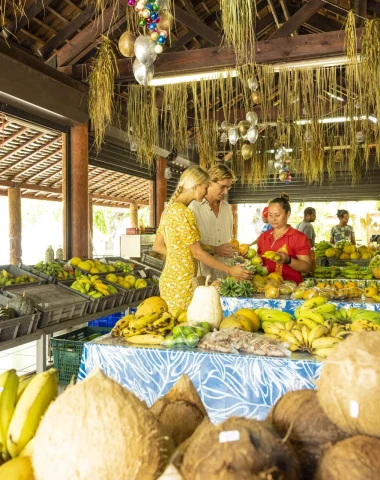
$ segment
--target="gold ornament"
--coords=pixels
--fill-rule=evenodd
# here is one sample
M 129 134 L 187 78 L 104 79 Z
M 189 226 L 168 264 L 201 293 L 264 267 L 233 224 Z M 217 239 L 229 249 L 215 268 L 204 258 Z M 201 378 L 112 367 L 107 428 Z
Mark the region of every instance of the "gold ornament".
M 242 135 L 246 135 L 248 130 L 250 127 L 251 126 L 249 121 L 245 120 L 241 120 L 238 125 L 239 133 Z
M 258 91 L 254 91 L 251 96 L 254 103 L 259 104 L 262 102 L 262 96 L 260 92 Z
M 171 30 L 173 25 L 173 18 L 171 14 L 166 10 L 160 16 L 159 30 L 164 30 L 168 32 L 168 34 Z
M 136 36 L 131 32 L 129 31 L 125 31 L 121 36 L 118 44 L 120 52 L 123 56 L 128 57 L 133 57 L 134 55 L 134 45 L 136 38 Z
M 276 149 L 280 147 L 282 144 L 279 140 L 275 140 L 274 142 L 274 146 Z
M 279 178 L 281 182 L 283 182 L 287 179 L 288 175 L 287 172 L 283 172 L 285 171 L 279 173 Z
M 253 153 L 253 146 L 250 144 L 245 144 L 242 146 L 241 153 L 244 160 L 247 160 L 252 157 Z

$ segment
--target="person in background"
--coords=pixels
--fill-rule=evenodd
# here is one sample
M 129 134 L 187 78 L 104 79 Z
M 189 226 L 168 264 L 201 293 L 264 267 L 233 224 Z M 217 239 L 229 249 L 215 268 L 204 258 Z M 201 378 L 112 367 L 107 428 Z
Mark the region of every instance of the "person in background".
M 304 219 L 296 226 L 296 230 L 297 230 L 303 233 L 308 237 L 310 241 L 311 247 L 315 247 L 315 241 L 316 235 L 313 226 L 310 224 L 316 221 L 316 211 L 315 209 L 311 207 L 307 207 L 304 211 Z
M 192 201 L 202 202 L 207 193 L 210 182 L 210 178 L 207 172 L 198 167 L 191 167 L 182 174 L 177 187 L 162 216 L 155 240 L 153 250 L 166 256 L 165 266 L 161 275 L 159 283 L 161 296 L 171 309 L 176 307 L 186 309 L 190 304 L 193 294 L 193 279 L 197 273 L 197 260 L 214 269 L 220 270 L 227 274 L 239 279 L 249 280 L 253 276 L 240 266 L 228 266 L 219 261 L 202 249 L 200 241 L 200 234 L 193 211 L 188 208 Z
M 263 225 L 261 229 L 260 233 L 263 233 L 267 231 L 272 229 L 272 227 L 269 222 L 268 217 L 268 207 L 264 207 L 261 217 L 263 222 Z M 258 239 L 255 240 L 255 241 L 250 244 L 250 246 L 256 245 L 258 241 Z
M 339 224 L 331 229 L 330 242 L 332 245 L 339 241 L 347 239 L 351 242 L 352 245 L 356 245 L 355 233 L 352 226 L 348 225 L 348 223 L 350 218 L 348 210 L 340 209 L 337 212 L 337 216 L 339 220 Z
M 311 266 L 311 258 L 310 254 L 311 250 L 310 242 L 307 236 L 293 228 L 287 223 L 291 214 L 291 209 L 288 195 L 282 193 L 281 196 L 270 201 L 268 208 L 268 219 L 273 229 L 265 232 L 260 235 L 258 241 L 258 254 L 261 255 L 269 251 L 276 251 L 281 258 L 277 263 L 264 257 L 263 262 L 268 269 L 270 273 L 275 272 L 279 273 L 285 280 L 293 280 L 298 284 L 302 281 L 302 277 L 301 273 L 309 273 Z
M 194 201 L 188 206 L 194 213 L 201 236 L 201 243 L 210 247 L 215 258 L 219 261 L 228 264 L 231 258 L 237 254 L 236 248 L 229 243 L 230 240 L 233 236 L 233 218 L 231 206 L 224 200 L 236 178 L 232 170 L 222 164 L 217 164 L 210 168 L 208 172 L 211 182 L 206 195 L 201 203 Z M 219 269 L 214 269 L 201 262 L 199 266 L 199 275 L 207 276 L 211 275 L 212 280 L 226 277 L 226 274 Z

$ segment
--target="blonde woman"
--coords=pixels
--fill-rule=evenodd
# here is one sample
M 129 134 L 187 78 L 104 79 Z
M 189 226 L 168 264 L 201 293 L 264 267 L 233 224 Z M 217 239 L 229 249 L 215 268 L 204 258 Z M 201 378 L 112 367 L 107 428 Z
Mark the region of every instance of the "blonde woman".
M 198 167 L 191 167 L 184 172 L 173 195 L 162 216 L 159 228 L 157 233 L 153 250 L 166 256 L 166 263 L 160 279 L 160 293 L 170 308 L 178 307 L 185 309 L 189 306 L 193 295 L 192 279 L 197 275 L 197 261 L 233 276 L 238 279 L 250 279 L 251 275 L 240 266 L 231 267 L 215 259 L 201 248 L 200 234 L 194 213 L 187 207 L 193 201 L 201 202 L 206 195 L 210 182 L 210 178 L 207 172 Z

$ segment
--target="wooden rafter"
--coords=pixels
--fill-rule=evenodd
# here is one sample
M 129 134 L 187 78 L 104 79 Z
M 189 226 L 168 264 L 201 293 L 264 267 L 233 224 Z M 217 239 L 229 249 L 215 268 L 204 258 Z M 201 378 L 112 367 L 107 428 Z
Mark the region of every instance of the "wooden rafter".
M 15 18 L 15 20 L 9 25 L 2 32 L 5 37 L 12 35 L 14 35 L 19 31 L 28 25 L 33 18 L 37 16 L 40 12 L 52 2 L 52 0 L 38 0 L 22 14 L 20 18 Z
M 211 28 L 206 25 L 205 23 L 186 12 L 177 6 L 175 6 L 175 17 L 178 22 L 185 26 L 189 29 L 195 32 L 203 38 L 212 44 L 216 46 L 220 45 L 221 41 L 221 36 Z
M 20 182 L 16 182 L 4 180 L 0 180 L 0 187 L 8 187 L 6 188 L 14 187 L 18 187 L 22 190 L 27 190 L 31 191 L 33 190 L 37 191 L 41 191 L 60 194 L 63 190 L 59 188 L 53 188 L 40 185 L 36 184 L 32 184 Z
M 92 196 L 94 199 L 101 200 L 106 200 L 114 202 L 132 203 L 136 203 L 142 205 L 147 205 L 150 203 L 146 201 L 136 200 L 132 198 L 122 197 L 117 197 L 102 195 L 93 194 Z
M 50 154 L 46 157 L 42 159 L 39 159 L 38 162 L 37 162 L 21 172 L 17 173 L 12 179 L 13 180 L 18 177 L 22 177 L 25 178 L 25 173 L 29 171 L 34 169 L 43 163 L 44 163 L 62 151 L 62 147 L 60 147 L 60 148 Z M 62 160 L 61 158 L 59 161 L 51 165 L 50 165 L 46 168 L 33 176 L 26 179 L 26 182 L 29 182 L 36 177 L 37 177 L 42 173 L 44 173 L 60 163 Z M 13 168 L 11 166 L 9 169 Z
M 4 156 L 0 158 L 0 164 L 12 156 L 17 152 L 23 149 L 29 145 L 33 143 L 46 134 L 44 133 L 39 133 L 34 137 L 25 143 L 24 143 L 20 145 Z M 12 167 L 18 163 L 20 162 L 16 162 Z M 3 171 L 0 173 L 2 174 L 5 172 Z M 39 152 L 34 152 L 37 153 Z
M 280 27 L 280 23 L 272 0 L 267 0 L 268 4 L 268 7 L 272 15 L 274 20 L 277 27 L 278 28 Z
M 28 130 L 28 128 L 26 127 L 19 130 L 18 130 L 4 140 L 5 141 L 1 144 L 1 148 L 5 146 L 13 140 L 14 140 L 20 136 Z M 0 161 L 1 163 L 1 158 Z

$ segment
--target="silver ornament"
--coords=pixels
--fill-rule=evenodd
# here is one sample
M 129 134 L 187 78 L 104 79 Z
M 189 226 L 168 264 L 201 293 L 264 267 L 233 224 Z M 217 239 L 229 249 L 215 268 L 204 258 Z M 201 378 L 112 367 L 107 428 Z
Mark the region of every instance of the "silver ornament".
M 228 139 L 227 135 L 226 133 L 222 133 L 220 137 L 220 141 L 223 143 L 227 143 Z
M 152 65 L 157 58 L 157 54 L 155 51 L 155 47 L 156 43 L 147 35 L 142 35 L 137 38 L 134 45 L 134 49 L 136 57 L 141 63 L 147 66 Z
M 258 82 L 256 78 L 249 78 L 248 81 L 248 86 L 251 90 L 256 91 L 258 88 L 259 87 Z
M 221 124 L 220 128 L 224 131 L 226 130 L 227 126 L 226 121 L 223 121 Z
M 130 150 L 133 152 L 137 151 L 137 143 L 134 141 L 132 141 L 130 145 Z
M 286 154 L 286 150 L 284 146 L 282 146 L 278 148 L 275 153 L 275 160 L 280 161 L 281 161 Z
M 309 143 L 312 142 L 312 137 L 311 133 L 307 130 L 305 133 L 304 138 L 305 143 Z
M 229 142 L 233 145 L 235 145 L 237 142 L 239 138 L 239 132 L 237 128 L 233 127 L 234 128 L 229 128 L 228 132 L 228 136 Z
M 356 133 L 356 142 L 359 143 L 363 143 L 365 139 L 365 135 L 364 134 L 362 131 L 360 131 Z
M 154 74 L 154 66 L 152 65 L 147 66 L 142 63 L 137 59 L 136 59 L 133 64 L 133 72 L 136 80 L 139 84 L 144 85 L 148 85 L 153 78 Z
M 164 177 L 168 180 L 172 178 L 172 172 L 170 168 L 171 167 L 167 167 L 165 170 L 164 175 Z
M 273 164 L 273 168 L 274 166 L 275 170 L 282 171 L 283 167 L 283 163 L 279 160 L 276 160 Z
M 258 116 L 256 112 L 252 111 L 246 114 L 246 119 L 251 125 L 252 126 L 256 126 L 258 122 Z
M 253 144 L 257 141 L 258 135 L 258 128 L 253 126 L 249 128 L 247 132 L 247 138 L 250 143 Z

